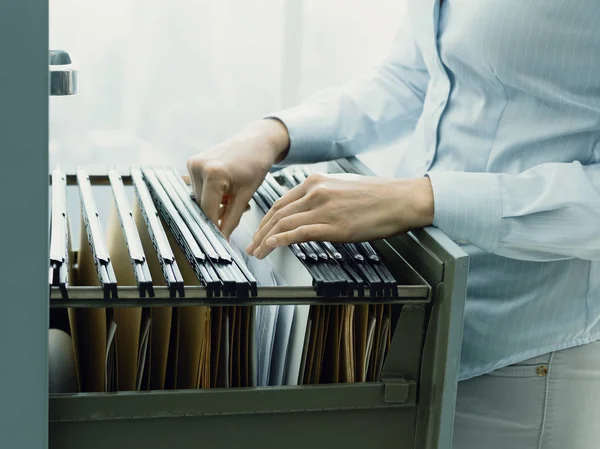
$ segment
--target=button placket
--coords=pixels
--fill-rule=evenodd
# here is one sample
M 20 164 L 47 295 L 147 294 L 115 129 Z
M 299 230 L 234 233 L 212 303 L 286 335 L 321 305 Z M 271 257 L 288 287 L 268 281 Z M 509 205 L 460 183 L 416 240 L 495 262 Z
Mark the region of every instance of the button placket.
M 440 0 L 434 0 L 432 4 L 433 8 L 433 29 L 431 46 L 432 52 L 433 65 L 436 71 L 435 77 L 439 79 L 435 83 L 440 84 L 439 91 L 434 93 L 436 96 L 435 108 L 431 118 L 431 128 L 429 151 L 435 155 L 437 151 L 438 141 L 438 132 L 441 119 L 447 103 L 449 92 L 449 79 L 440 57 L 438 43 L 438 38 L 440 18 L 441 6 Z M 433 157 L 428 157 L 426 161 L 426 169 L 430 169 Z

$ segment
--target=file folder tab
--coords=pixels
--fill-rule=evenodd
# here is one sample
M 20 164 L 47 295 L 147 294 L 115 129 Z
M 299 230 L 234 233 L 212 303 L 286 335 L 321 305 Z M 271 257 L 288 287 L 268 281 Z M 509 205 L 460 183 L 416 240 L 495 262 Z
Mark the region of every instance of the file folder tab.
M 117 298 L 117 282 L 104 239 L 101 222 L 100 222 L 90 182 L 89 177 L 83 169 L 77 170 L 77 179 L 79 187 L 82 210 L 82 215 L 87 234 L 88 240 L 93 257 L 100 283 L 103 288 L 105 298 Z
M 69 232 L 67 212 L 66 193 L 66 175 L 57 167 L 52 174 L 51 203 L 51 224 L 50 247 L 50 285 L 59 287 L 62 297 L 68 299 L 67 287 L 69 282 Z
M 125 241 L 130 257 L 135 278 L 139 289 L 140 297 L 154 297 L 154 291 L 151 276 L 135 221 L 127 198 L 125 188 L 121 176 L 114 170 L 110 170 L 108 174 L 114 197 L 119 218 L 124 235 Z

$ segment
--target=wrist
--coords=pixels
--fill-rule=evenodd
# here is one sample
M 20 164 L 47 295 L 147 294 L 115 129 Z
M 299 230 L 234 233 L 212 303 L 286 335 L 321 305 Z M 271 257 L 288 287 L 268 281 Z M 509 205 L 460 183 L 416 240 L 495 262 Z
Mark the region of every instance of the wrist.
M 432 185 L 428 177 L 423 177 L 421 178 L 416 178 L 411 180 L 412 188 L 412 203 L 415 214 L 417 225 L 416 227 L 424 227 L 433 225 L 434 215 L 434 198 Z
M 284 159 L 288 152 L 290 145 L 290 139 L 288 130 L 285 124 L 280 120 L 273 118 L 269 118 L 264 120 L 272 130 L 269 136 L 272 143 L 274 163 L 279 163 Z
M 254 122 L 248 127 L 247 131 L 252 136 L 258 139 L 262 142 L 261 147 L 265 149 L 272 164 L 276 164 L 285 158 L 290 145 L 290 141 L 287 127 L 278 119 L 264 119 Z
M 404 217 L 404 225 L 408 225 L 411 229 L 426 227 L 432 225 L 434 217 L 434 198 L 431 183 L 428 177 L 423 178 L 405 179 L 398 179 L 391 181 L 394 185 L 395 209 L 398 208 L 395 212 L 396 217 L 400 216 Z

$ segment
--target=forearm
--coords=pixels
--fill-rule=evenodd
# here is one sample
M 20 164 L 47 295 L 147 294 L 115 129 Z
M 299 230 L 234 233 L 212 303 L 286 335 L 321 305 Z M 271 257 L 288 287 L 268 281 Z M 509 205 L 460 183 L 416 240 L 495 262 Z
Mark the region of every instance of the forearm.
M 412 132 L 420 116 L 429 78 L 420 51 L 415 44 L 410 27 L 406 24 L 396 38 L 389 56 L 370 74 L 355 80 L 341 87 L 322 91 L 298 106 L 269 116 L 279 119 L 288 129 L 290 140 L 290 146 L 283 163 L 288 164 L 318 162 L 350 156 L 376 147 L 382 144 L 386 145 Z
M 263 151 L 268 153 L 268 158 L 276 164 L 280 162 L 286 155 L 289 148 L 290 142 L 288 131 L 285 125 L 280 121 L 276 119 L 268 119 L 254 121 L 248 124 L 238 135 L 234 137 L 241 145 L 250 141 L 262 143 L 258 145 L 254 144 L 253 147 L 257 147 L 257 151 Z

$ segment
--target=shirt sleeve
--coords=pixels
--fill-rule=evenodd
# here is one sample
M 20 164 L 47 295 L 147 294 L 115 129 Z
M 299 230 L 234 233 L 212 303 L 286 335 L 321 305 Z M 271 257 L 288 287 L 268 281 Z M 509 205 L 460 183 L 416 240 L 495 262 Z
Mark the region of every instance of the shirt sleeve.
M 387 58 L 369 74 L 340 87 L 323 90 L 298 106 L 267 116 L 280 120 L 287 128 L 290 138 L 290 145 L 286 158 L 277 165 L 320 162 L 354 155 L 376 147 L 381 144 L 389 144 L 413 131 L 423 108 L 423 103 L 429 78 L 423 59 L 414 39 L 409 20 L 397 34 Z
M 434 225 L 457 241 L 466 241 L 488 252 L 509 258 L 532 261 L 551 261 L 575 258 L 590 260 L 600 260 L 600 164 L 583 165 L 578 162 L 568 163 L 547 163 L 532 168 L 518 175 L 486 173 L 440 172 L 428 173 L 434 192 Z

